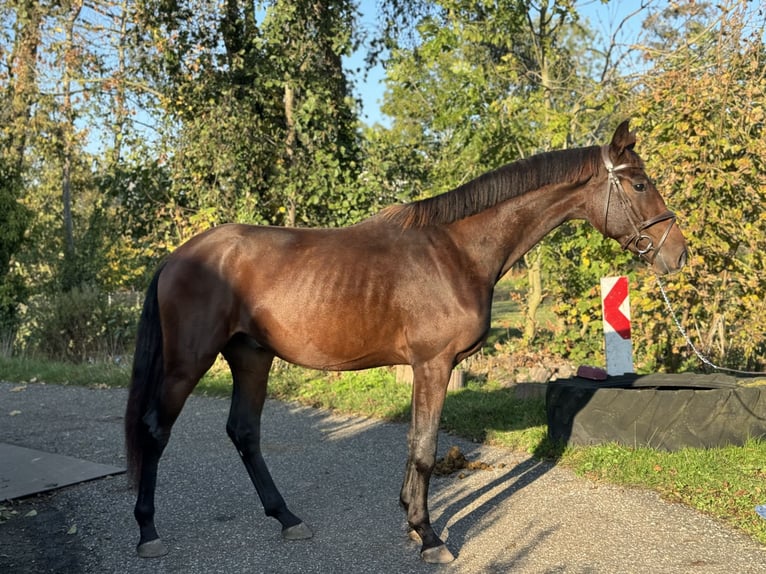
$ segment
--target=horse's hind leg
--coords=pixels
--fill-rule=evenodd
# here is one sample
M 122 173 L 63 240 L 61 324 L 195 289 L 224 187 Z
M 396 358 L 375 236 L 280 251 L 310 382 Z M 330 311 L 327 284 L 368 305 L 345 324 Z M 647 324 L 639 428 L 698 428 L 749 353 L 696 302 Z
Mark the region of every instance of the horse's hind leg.
M 233 391 L 231 407 L 227 425 L 227 432 L 241 457 L 265 510 L 265 515 L 276 518 L 281 524 L 283 537 L 292 540 L 309 538 L 314 534 L 299 518 L 289 511 L 271 476 L 261 452 L 260 439 L 261 415 L 265 400 L 268 376 L 274 356 L 266 350 L 256 347 L 254 342 L 242 336 L 233 338 L 222 353 L 230 366 L 233 378 Z
M 133 514 L 140 528 L 140 538 L 137 548 L 138 555 L 146 559 L 166 555 L 168 550 L 159 537 L 154 523 L 156 482 L 159 460 L 169 440 L 172 427 L 188 397 L 199 379 L 199 376 L 182 378 L 170 376 L 164 378 L 162 389 L 143 418 L 145 436 L 137 499 Z
M 138 493 L 134 510 L 134 515 L 140 530 L 140 538 L 137 547 L 137 554 L 143 558 L 150 558 L 162 556 L 168 553 L 168 549 L 160 539 L 154 523 L 155 507 L 155 495 L 158 465 L 160 458 L 169 438 L 169 431 L 146 439 L 142 462 Z

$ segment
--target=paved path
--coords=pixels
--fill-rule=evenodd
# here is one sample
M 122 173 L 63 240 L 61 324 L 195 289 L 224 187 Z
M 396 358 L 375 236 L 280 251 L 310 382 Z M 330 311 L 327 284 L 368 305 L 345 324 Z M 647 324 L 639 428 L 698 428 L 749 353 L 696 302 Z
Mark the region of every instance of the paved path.
M 407 540 L 397 499 L 405 457 L 406 426 L 343 416 L 270 400 L 264 415 L 264 451 L 275 478 L 291 508 L 316 531 L 313 540 L 289 543 L 280 539 L 278 523 L 265 517 L 240 461 L 224 432 L 229 401 L 192 396 L 177 424 L 159 471 L 158 526 L 171 551 L 167 557 L 148 561 L 134 555 L 137 532 L 132 515 L 133 496 L 127 489 L 125 475 L 89 482 L 25 500 L 13 507 L 20 513 L 0 526 L 0 572 L 30 573 L 318 573 L 564 573 L 766 573 L 765 548 L 714 520 L 681 506 L 662 502 L 655 494 L 592 483 L 562 469 L 507 450 L 480 446 L 444 434 L 440 438 L 440 454 L 456 444 L 472 459 L 479 458 L 496 466 L 494 471 L 475 471 L 462 480 L 455 476 L 433 479 L 430 499 L 432 518 L 458 560 L 444 567 L 420 563 L 417 546 Z M 122 420 L 126 390 L 97 390 L 53 385 L 0 383 L 0 441 L 108 464 L 123 465 Z

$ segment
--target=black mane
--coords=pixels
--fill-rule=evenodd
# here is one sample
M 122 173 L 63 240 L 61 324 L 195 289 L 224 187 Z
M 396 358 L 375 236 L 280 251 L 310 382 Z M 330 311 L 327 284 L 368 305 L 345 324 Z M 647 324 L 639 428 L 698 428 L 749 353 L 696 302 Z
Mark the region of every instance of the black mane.
M 597 172 L 601 165 L 600 147 L 589 147 L 543 153 L 511 163 L 483 175 L 446 193 L 407 204 L 391 206 L 381 211 L 377 216 L 403 227 L 423 227 L 451 223 L 478 213 L 499 203 L 551 184 L 582 181 Z

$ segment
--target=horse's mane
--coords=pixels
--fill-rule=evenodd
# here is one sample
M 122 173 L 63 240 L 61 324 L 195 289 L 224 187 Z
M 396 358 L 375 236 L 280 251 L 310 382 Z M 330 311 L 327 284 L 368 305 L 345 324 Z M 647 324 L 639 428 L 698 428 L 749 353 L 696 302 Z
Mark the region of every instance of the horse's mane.
M 423 227 L 451 223 L 478 213 L 499 203 L 551 184 L 583 181 L 598 171 L 601 161 L 598 146 L 558 151 L 547 152 L 514 162 L 487 173 L 448 192 L 429 198 L 407 204 L 395 205 L 385 208 L 375 216 L 403 227 Z

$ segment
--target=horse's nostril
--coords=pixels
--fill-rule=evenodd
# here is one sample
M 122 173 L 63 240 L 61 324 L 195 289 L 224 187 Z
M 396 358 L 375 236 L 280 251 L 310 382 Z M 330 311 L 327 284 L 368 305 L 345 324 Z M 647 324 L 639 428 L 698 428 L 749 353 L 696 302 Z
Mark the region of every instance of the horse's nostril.
M 687 260 L 687 250 L 684 249 L 679 258 L 678 263 L 678 267 L 679 269 L 683 268 L 686 264 Z

